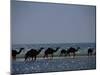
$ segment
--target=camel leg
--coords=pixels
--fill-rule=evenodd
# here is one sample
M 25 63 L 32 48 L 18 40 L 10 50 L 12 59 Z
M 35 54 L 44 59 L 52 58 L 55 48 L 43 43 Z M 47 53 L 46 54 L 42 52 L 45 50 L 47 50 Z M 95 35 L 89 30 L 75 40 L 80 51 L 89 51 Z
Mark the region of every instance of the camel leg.
M 24 60 L 26 61 L 30 61 L 30 57 L 28 57 Z
M 66 56 L 66 55 L 67 54 L 63 55 Z
M 92 53 L 91 51 L 91 55 L 92 57 Z
M 44 55 L 44 58 L 48 58 L 48 55 Z
M 45 58 L 45 55 L 42 57 Z
M 90 56 L 90 52 L 88 52 L 88 56 Z
M 91 52 L 90 55 L 91 57 Z
M 31 57 L 28 57 L 28 61 L 32 60 L 31 59 Z
M 12 59 L 15 60 L 16 60 L 16 56 L 12 56 Z
M 51 54 L 52 60 L 53 58 L 53 54 Z
M 25 60 L 24 61 L 28 60 L 27 59 L 27 56 L 25 56 Z
M 68 53 L 68 56 L 70 56 L 70 53 Z
M 65 56 L 67 56 L 67 53 L 65 53 Z
M 68 52 L 67 54 L 66 52 L 66 56 L 69 56 Z
M 88 55 L 89 57 L 89 52 Z
M 34 56 L 34 61 L 36 61 L 36 56 Z
M 48 58 L 48 55 L 46 55 L 46 58 Z
M 31 61 L 33 61 L 33 57 L 34 58 L 33 56 Z
M 30 57 L 26 57 L 28 58 L 25 60 L 30 61 Z
M 96 55 L 96 52 L 94 52 L 93 55 Z
M 62 56 L 62 53 L 60 53 L 60 56 Z
M 73 57 L 74 59 L 76 54 L 74 53 L 73 53 Z
M 90 54 L 92 53 L 88 53 L 88 56 L 92 55 Z
M 47 56 L 45 55 L 42 57 L 45 58 Z
M 27 59 L 26 57 L 24 61 L 28 60 Z

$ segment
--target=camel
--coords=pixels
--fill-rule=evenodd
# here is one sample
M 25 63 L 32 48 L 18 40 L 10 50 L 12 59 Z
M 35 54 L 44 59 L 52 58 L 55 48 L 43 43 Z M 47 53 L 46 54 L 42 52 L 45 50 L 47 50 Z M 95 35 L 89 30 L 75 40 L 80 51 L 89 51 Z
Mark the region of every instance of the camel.
M 16 59 L 16 55 L 20 54 L 21 52 L 24 48 L 20 48 L 19 52 L 15 51 L 17 50 L 12 50 L 12 57 L 15 61 Z
M 26 62 L 27 58 L 32 58 L 33 61 L 33 57 L 35 62 L 37 56 L 41 51 L 41 50 L 45 48 L 41 48 L 37 51 L 36 49 L 32 49 L 28 51 L 25 55 L 25 60 Z
M 55 51 L 53 48 L 48 48 L 44 53 L 44 58 L 47 57 L 48 59 L 48 55 L 52 55 L 51 56 L 53 59 L 53 55 L 56 51 L 57 53 L 57 51 L 59 48 L 58 46 Z
M 88 56 L 92 56 L 93 54 L 94 49 L 92 48 L 88 48 Z
M 96 51 L 94 51 L 94 55 L 96 55 Z
M 65 57 L 67 55 L 67 51 L 64 49 L 62 49 L 60 55 L 60 56 L 64 55 Z
M 70 47 L 67 51 L 67 55 L 71 56 L 70 55 L 70 54 L 74 54 L 73 55 L 74 58 L 76 54 L 75 54 L 80 48 L 81 47 L 77 47 L 77 49 L 76 49 L 72 47 Z

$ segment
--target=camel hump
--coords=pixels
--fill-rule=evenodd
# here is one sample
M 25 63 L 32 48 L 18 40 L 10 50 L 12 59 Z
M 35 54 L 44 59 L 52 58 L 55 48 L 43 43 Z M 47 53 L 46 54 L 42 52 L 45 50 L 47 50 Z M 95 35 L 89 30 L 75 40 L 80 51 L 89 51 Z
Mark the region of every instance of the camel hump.
M 60 49 L 60 47 L 55 48 L 58 49 Z
M 49 47 L 48 49 L 52 50 L 50 49 L 53 49 Z
M 93 49 L 91 48 L 89 48 L 88 51 L 93 51 Z
M 44 49 L 42 46 L 40 49 Z
M 38 51 L 35 49 L 30 49 L 33 51 Z
M 71 50 L 74 49 L 76 48 L 70 47 Z
M 25 48 L 21 48 L 19 49 L 23 49 Z

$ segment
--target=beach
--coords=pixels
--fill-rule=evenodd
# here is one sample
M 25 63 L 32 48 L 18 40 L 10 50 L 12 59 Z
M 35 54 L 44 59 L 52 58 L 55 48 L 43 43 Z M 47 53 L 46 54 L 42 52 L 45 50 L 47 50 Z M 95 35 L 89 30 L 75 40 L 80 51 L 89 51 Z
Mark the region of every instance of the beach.
M 22 58 L 17 59 L 16 61 L 12 61 L 11 68 L 11 72 L 14 74 L 23 74 L 36 73 L 40 73 L 51 72 L 66 71 L 82 70 L 84 70 L 96 69 L 96 56 L 76 56 L 75 58 L 71 57 L 53 57 L 53 59 L 49 58 L 48 59 L 46 58 L 47 59 L 41 58 L 37 58 L 37 60 L 35 61 L 24 61 L 24 59 Z

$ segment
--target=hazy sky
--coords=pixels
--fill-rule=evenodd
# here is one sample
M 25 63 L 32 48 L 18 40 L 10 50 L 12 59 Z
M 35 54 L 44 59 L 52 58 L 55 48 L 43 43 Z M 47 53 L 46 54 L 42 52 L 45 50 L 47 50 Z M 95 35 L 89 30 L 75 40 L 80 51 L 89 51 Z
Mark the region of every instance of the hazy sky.
M 26 44 L 35 43 L 71 43 L 90 42 L 95 42 L 95 18 L 96 10 L 95 6 L 82 6 L 78 5 L 58 4 L 40 3 L 32 2 L 24 2 L 16 1 L 18 2 L 13 1 L 11 5 L 11 21 L 12 43 L 15 44 L 21 44 L 28 43 Z

